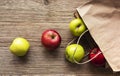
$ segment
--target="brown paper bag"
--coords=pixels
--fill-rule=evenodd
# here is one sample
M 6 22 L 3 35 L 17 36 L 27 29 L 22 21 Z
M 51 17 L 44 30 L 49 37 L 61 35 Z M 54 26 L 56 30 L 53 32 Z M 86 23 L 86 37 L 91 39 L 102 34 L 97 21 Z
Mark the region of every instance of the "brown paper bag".
M 120 1 L 118 0 L 91 0 L 89 1 L 88 1 L 79 7 L 78 6 L 77 10 L 79 14 L 82 18 L 90 32 L 90 33 L 95 41 L 98 45 L 103 53 L 103 54 L 105 57 L 108 63 L 113 70 L 113 71 L 117 72 L 120 71 Z

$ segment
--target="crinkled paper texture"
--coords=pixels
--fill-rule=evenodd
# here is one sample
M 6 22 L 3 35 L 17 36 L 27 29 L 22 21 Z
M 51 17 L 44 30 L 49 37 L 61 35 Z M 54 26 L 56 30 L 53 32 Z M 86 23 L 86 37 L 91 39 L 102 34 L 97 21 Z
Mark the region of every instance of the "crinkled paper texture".
M 120 71 L 120 1 L 118 0 L 88 0 L 88 1 L 79 7 L 78 6 L 77 10 L 79 14 L 82 18 L 90 32 L 90 33 L 95 41 L 98 45 L 103 53 L 108 63 L 113 70 L 113 71 L 117 72 Z

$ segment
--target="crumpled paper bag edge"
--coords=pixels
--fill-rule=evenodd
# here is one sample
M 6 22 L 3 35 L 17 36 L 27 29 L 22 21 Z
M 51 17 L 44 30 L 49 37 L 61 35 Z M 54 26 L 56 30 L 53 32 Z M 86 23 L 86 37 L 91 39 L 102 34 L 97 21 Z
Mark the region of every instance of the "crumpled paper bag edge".
M 89 11 L 92 6 L 92 4 L 88 6 L 85 5 L 87 4 L 83 4 L 83 5 L 77 8 L 76 9 L 78 13 L 83 20 L 84 21 L 83 15 L 84 16 L 87 12 L 88 11 Z M 84 11 L 84 13 L 80 13 L 80 7 L 81 8 L 83 6 L 86 6 L 84 8 L 87 8 L 85 10 L 83 9 L 81 11 Z M 109 66 L 111 67 L 114 73 L 115 72 L 120 72 L 120 70 L 117 70 L 117 67 L 116 69 L 114 68 L 113 70 L 113 67 Z M 107 61 L 110 66 L 111 64 L 109 64 L 109 62 L 106 58 L 106 62 Z M 92 35 L 91 35 L 93 39 L 94 39 Z M 97 42 L 95 41 L 97 44 L 99 44 Z M 87 23 L 85 22 L 84 22 L 85 24 Z M 99 48 L 101 48 L 100 46 Z M 88 29 L 89 31 L 89 28 Z M 90 34 L 91 34 L 91 33 L 90 32 Z M 98 46 L 99 46 L 100 45 L 98 45 Z

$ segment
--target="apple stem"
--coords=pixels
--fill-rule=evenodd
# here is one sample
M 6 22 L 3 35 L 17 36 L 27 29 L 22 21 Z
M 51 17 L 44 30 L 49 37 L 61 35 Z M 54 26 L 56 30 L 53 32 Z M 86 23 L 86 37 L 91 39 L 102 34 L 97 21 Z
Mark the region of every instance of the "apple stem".
M 56 37 L 53 35 L 50 37 L 53 39 Z
M 79 28 L 81 25 L 80 24 L 76 27 Z

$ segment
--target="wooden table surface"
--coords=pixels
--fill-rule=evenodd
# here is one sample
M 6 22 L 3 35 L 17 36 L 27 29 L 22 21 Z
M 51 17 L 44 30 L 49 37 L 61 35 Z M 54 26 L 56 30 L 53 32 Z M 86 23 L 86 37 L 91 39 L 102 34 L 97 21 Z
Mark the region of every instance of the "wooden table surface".
M 120 76 L 120 74 L 118 73 L 113 73 L 111 69 L 106 69 L 102 67 L 96 67 L 89 63 L 84 65 L 80 65 L 72 64 L 65 60 L 65 56 L 64 54 L 66 45 L 73 39 L 73 37 L 70 32 L 68 27 L 69 23 L 72 19 L 74 19 L 73 13 L 75 12 L 76 8 L 80 6 L 85 0 L 0 0 L 0 74 L 3 75 L 34 75 L 47 76 L 45 75 L 54 76 L 67 76 L 65 75 L 72 76 L 77 76 L 75 75 L 84 76 L 111 76 L 115 75 L 116 76 Z M 42 45 L 40 39 L 42 32 L 47 29 L 53 29 L 57 30 L 60 34 L 62 38 L 62 41 L 60 47 L 54 52 L 50 52 L 45 49 Z M 31 46 L 29 51 L 27 55 L 24 57 L 20 58 L 10 53 L 9 48 L 10 45 L 12 41 L 12 40 L 17 37 L 23 37 L 30 41 Z M 84 42 L 84 46 L 88 44 Z

